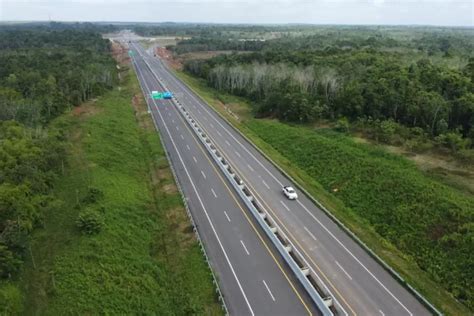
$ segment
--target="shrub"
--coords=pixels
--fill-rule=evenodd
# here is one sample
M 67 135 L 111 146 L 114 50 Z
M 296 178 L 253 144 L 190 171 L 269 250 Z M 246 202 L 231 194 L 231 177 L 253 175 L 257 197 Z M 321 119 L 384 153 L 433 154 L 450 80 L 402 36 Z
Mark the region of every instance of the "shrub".
M 85 204 L 90 204 L 95 203 L 100 200 L 103 196 L 103 192 L 101 190 L 94 187 L 89 187 L 85 197 L 81 201 Z
M 99 212 L 95 210 L 91 209 L 87 209 L 82 211 L 81 211 L 76 222 L 76 225 L 83 234 L 89 235 L 98 234 L 101 230 L 104 224 L 103 218 Z

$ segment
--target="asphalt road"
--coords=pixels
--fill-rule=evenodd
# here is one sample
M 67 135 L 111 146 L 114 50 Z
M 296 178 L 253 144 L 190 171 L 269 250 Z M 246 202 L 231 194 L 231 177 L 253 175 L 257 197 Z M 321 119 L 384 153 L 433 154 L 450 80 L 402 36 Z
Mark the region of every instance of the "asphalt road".
M 174 169 L 203 242 L 212 267 L 216 275 L 230 314 L 235 315 L 288 315 L 319 314 L 314 305 L 270 242 L 247 211 L 244 206 L 194 134 L 185 122 L 172 102 L 168 100 L 154 100 L 149 97 L 152 90 L 162 90 L 153 74 L 146 65 L 138 52 L 134 50 L 133 63 L 145 97 L 156 125 L 159 130 Z
M 281 194 L 282 185 L 294 185 L 284 176 L 264 157 L 183 83 L 177 79 L 162 61 L 145 51 L 143 47 L 136 45 L 139 51 L 151 68 L 154 76 L 160 78 L 198 122 L 248 186 L 256 198 L 273 217 L 309 263 L 311 268 L 324 283 L 334 299 L 338 312 L 343 315 L 426 315 L 430 313 L 414 296 L 403 287 L 322 211 L 300 191 L 297 201 L 289 201 Z

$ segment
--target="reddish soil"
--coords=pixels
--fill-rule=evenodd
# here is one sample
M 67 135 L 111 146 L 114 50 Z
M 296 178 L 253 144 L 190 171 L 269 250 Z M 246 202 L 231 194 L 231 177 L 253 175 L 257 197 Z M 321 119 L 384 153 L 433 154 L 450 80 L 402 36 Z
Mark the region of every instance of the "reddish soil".
M 171 52 L 165 48 L 161 47 L 157 47 L 156 50 L 156 54 L 157 54 L 163 59 L 167 62 L 168 65 L 174 69 L 181 70 L 183 67 L 182 62 L 174 58 L 173 57 Z

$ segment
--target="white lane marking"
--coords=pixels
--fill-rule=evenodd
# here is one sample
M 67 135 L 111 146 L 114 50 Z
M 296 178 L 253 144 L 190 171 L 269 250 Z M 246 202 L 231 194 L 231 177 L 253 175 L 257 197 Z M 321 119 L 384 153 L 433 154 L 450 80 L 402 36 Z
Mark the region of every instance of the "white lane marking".
M 210 124 L 210 127 L 213 128 L 214 128 L 214 126 L 211 122 Z
M 385 315 L 382 310 L 379 310 L 379 311 L 382 316 L 386 316 Z
M 376 278 L 374 274 L 367 269 L 354 254 L 347 249 L 320 221 L 299 201 L 297 202 L 305 209 L 307 213 L 317 221 L 344 249 L 368 272 L 371 277 L 375 279 L 378 284 L 382 286 L 386 292 L 390 294 L 409 314 L 409 315 L 413 315 L 400 301 L 396 296 L 381 283 L 381 281 Z M 213 116 L 209 110 L 205 106 L 201 107 L 208 113 L 220 127 L 243 148 L 267 173 L 281 186 L 283 185 L 262 163 L 225 127 L 217 118 Z M 188 94 L 197 102 L 201 104 L 202 102 L 196 98 L 193 94 L 188 91 L 184 85 L 171 75 L 171 78 Z M 165 69 L 165 71 L 169 71 Z
M 211 188 L 211 190 L 215 198 L 217 198 L 217 196 L 214 190 Z
M 239 279 L 237 276 L 233 266 L 225 250 L 212 222 L 199 194 L 193 181 L 185 165 L 176 145 L 166 124 L 160 112 L 158 111 L 160 118 L 163 123 L 169 137 L 173 145 L 181 163 L 197 197 L 201 206 L 203 210 L 214 234 L 215 235 L 221 249 L 228 264 L 241 292 L 248 307 L 250 311 L 251 315 L 255 315 L 253 310 L 243 289 Z M 140 68 L 136 67 L 134 68 L 137 69 L 137 73 L 141 76 L 144 83 L 147 87 L 148 90 L 150 90 L 144 80 L 143 74 L 142 76 L 139 69 Z M 153 104 L 157 107 L 155 102 L 153 99 Z
M 228 146 L 232 146 L 231 145 L 227 140 L 225 141 Z
M 201 173 L 204 178 L 205 179 L 206 179 L 206 175 L 205 174 L 201 169 Z
M 200 110 L 197 111 L 199 112 L 197 113 L 202 114 Z
M 270 289 L 265 281 L 266 280 L 262 280 L 263 283 L 269 293 L 271 298 L 272 298 L 273 301 L 275 301 L 275 298 L 272 293 Z
M 217 123 L 218 125 L 222 127 L 225 132 L 232 138 L 252 157 L 280 186 L 284 186 L 260 161 L 226 128 L 217 118 L 213 116 L 207 108 L 207 106 L 197 99 L 197 97 L 192 94 L 188 91 L 186 86 L 178 81 L 165 67 L 163 67 L 164 71 L 165 71 L 169 74 L 171 79 L 177 83 L 181 88 L 184 91 L 196 101 Z M 349 315 L 347 312 L 338 300 L 336 298 L 336 301 L 340 307 L 343 311 L 345 315 Z M 145 62 L 151 70 L 153 74 L 157 77 L 155 73 L 151 68 L 145 60 Z M 306 207 L 305 209 L 310 215 L 314 217 L 314 216 Z M 316 275 L 320 282 L 322 281 L 317 274 Z M 412 315 L 408 310 L 407 310 L 411 316 Z M 298 203 L 302 203 L 299 200 Z M 321 225 L 323 224 L 318 221 Z M 407 308 L 402 305 L 405 309 Z M 199 110 L 197 111 L 201 114 Z M 326 229 L 328 228 L 322 226 Z M 330 235 L 335 237 L 332 234 Z M 327 288 L 326 289 L 330 292 Z
M 305 226 L 304 225 L 304 230 L 311 236 L 313 240 L 317 241 L 317 239 L 311 231 L 309 231 L 309 229 Z
M 385 287 L 385 285 L 362 263 L 339 239 L 324 225 L 323 225 L 319 219 L 317 219 L 315 215 L 311 213 L 307 207 L 299 201 L 297 201 L 298 204 L 303 207 L 308 214 L 317 222 L 318 222 L 323 229 L 351 256 L 359 265 L 363 267 L 366 272 L 393 298 L 408 312 L 410 316 L 412 316 L 413 315 L 389 289 Z
M 286 204 L 282 201 L 280 199 L 280 203 L 284 206 L 287 211 L 291 211 L 290 210 Z
M 241 157 L 241 154 L 239 152 L 235 151 L 235 154 L 239 157 Z
M 184 140 L 184 136 L 181 134 L 180 136 L 182 140 Z
M 222 134 L 218 131 L 216 131 L 218 135 L 222 137 Z
M 174 119 L 172 119 L 172 123 L 175 123 Z
M 268 188 L 266 189 L 270 189 L 270 188 L 267 183 L 263 180 L 262 179 L 262 183 Z
M 341 269 L 350 280 L 352 280 L 352 278 L 346 271 L 338 262 L 339 261 L 335 261 L 336 265 Z
M 231 220 L 226 211 L 224 211 L 224 213 L 229 223 L 230 221 L 231 223 Z
M 255 171 L 254 170 L 248 163 L 247 166 L 251 171 Z
M 197 160 L 195 156 L 193 156 L 193 159 L 196 164 L 197 162 Z
M 244 249 L 247 254 L 247 255 L 251 255 L 250 254 L 247 249 L 243 241 L 241 239 L 240 242 L 242 245 Z
M 176 125 L 176 130 L 178 130 L 179 132 L 179 127 L 177 126 Z
M 190 150 L 190 149 L 189 145 L 186 145 L 187 149 Z

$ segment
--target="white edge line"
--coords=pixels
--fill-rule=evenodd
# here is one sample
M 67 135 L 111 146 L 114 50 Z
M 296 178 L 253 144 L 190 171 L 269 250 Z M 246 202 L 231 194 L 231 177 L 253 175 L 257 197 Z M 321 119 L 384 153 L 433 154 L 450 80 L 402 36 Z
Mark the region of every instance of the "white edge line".
M 190 175 L 177 148 L 176 144 L 174 142 L 163 118 L 160 112 L 157 111 L 161 119 L 173 145 L 176 151 L 180 161 L 184 168 L 184 169 L 200 203 L 200 204 L 203 209 L 210 224 L 212 230 L 215 236 L 230 268 L 235 279 L 242 294 L 251 313 L 251 315 L 255 315 L 252 308 L 242 287 L 233 267 L 223 246 L 218 235 L 210 218 L 206 209 Z M 143 77 L 140 72 L 139 67 L 136 67 L 141 76 Z M 144 79 L 143 80 L 145 86 L 146 84 L 148 91 L 149 89 Z M 152 103 L 156 106 L 154 99 Z

